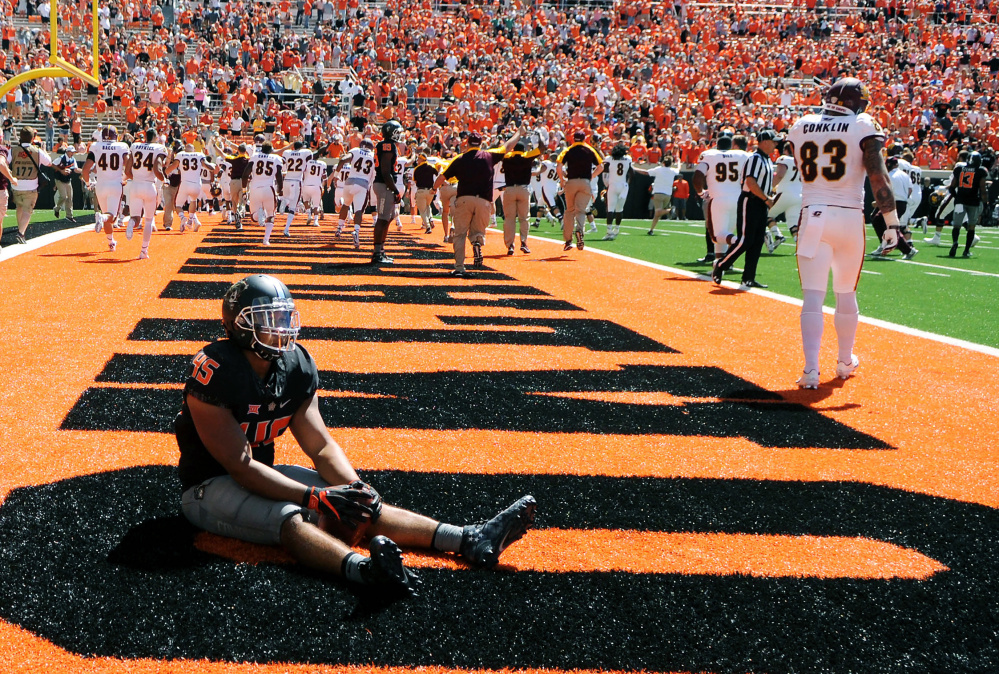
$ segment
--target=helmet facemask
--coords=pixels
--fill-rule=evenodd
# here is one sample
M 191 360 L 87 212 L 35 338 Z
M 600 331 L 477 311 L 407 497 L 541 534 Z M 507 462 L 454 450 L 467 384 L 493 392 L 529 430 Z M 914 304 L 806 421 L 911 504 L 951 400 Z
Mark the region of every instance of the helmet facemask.
M 294 350 L 297 337 L 301 327 L 299 314 L 292 299 L 275 298 L 263 303 L 244 307 L 236 317 L 233 323 L 234 336 L 241 347 L 249 349 L 262 358 L 271 361 L 276 360 L 282 353 Z

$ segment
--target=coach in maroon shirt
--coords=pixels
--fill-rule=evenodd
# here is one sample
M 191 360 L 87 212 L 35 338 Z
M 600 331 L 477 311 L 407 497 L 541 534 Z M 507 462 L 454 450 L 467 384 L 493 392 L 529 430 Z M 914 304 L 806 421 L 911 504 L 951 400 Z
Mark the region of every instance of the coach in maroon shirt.
M 457 194 L 453 215 L 454 220 L 453 241 L 455 267 L 451 275 L 461 277 L 468 277 L 464 266 L 466 236 L 473 245 L 473 267 L 480 268 L 483 263 L 482 249 L 485 239 L 485 232 L 489 223 L 493 198 L 493 169 L 522 137 L 519 131 L 501 147 L 490 150 L 481 150 L 482 137 L 473 131 L 467 138 L 467 150 L 454 159 L 446 171 L 437 178 L 433 189 L 439 189 L 444 182 L 452 178 L 457 178 Z

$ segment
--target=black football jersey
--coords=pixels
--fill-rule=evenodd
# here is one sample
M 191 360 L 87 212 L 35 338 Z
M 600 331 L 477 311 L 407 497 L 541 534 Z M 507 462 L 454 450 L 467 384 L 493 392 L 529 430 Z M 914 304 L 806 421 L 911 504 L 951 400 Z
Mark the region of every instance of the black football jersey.
M 300 344 L 292 351 L 284 353 L 272 365 L 265 381 L 258 377 L 238 345 L 227 339 L 205 346 L 193 359 L 191 373 L 185 385 L 183 407 L 175 422 L 175 432 L 180 451 L 179 472 L 184 490 L 210 478 L 226 474 L 226 470 L 208 452 L 197 432 L 187 404 L 187 397 L 192 396 L 206 403 L 230 410 L 250 443 L 254 460 L 270 465 L 274 463 L 274 440 L 286 430 L 295 412 L 314 395 L 318 387 L 318 370 L 312 358 Z
M 388 183 L 394 185 L 396 176 L 395 167 L 398 157 L 395 143 L 390 141 L 382 141 L 377 144 L 375 153 L 379 169 L 375 173 L 374 183 L 386 183 L 380 167 L 387 166 L 391 175 L 391 181 Z
M 983 167 L 972 167 L 965 165 L 959 165 L 954 168 L 955 203 L 960 204 L 976 206 L 981 204 L 981 182 L 987 179 L 987 170 Z

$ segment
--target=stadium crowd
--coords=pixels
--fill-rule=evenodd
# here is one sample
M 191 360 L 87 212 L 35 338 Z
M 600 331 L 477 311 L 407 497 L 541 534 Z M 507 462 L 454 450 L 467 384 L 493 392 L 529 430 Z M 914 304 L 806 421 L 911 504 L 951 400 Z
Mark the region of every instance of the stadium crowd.
M 602 152 L 625 141 L 635 162 L 657 163 L 664 154 L 691 168 L 721 128 L 751 136 L 762 128 L 786 129 L 807 107 L 819 105 L 823 81 L 854 73 L 871 84 L 872 113 L 891 139 L 912 148 L 917 166 L 948 169 L 966 146 L 992 153 L 999 148 L 999 112 L 995 98 L 999 58 L 995 40 L 999 3 L 916 0 L 799 0 L 781 5 L 694 4 L 686 0 L 567 5 L 512 2 L 439 5 L 433 0 L 388 0 L 379 6 L 354 0 L 174 1 L 160 6 L 147 0 L 102 0 L 100 7 L 100 88 L 89 87 L 78 79 L 27 81 L 0 101 L 5 139 L 16 122 L 29 121 L 43 130 L 50 151 L 61 137 L 78 144 L 84 115 L 112 121 L 134 133 L 152 124 L 170 138 L 217 132 L 227 135 L 277 134 L 279 143 L 300 135 L 311 147 L 354 147 L 386 119 L 398 118 L 416 141 L 438 152 L 471 131 L 493 136 L 506 126 L 532 125 L 552 150 L 581 128 L 594 134 Z M 47 23 L 31 23 L 17 29 L 9 19 L 1 28 L 0 70 L 7 78 L 48 58 Z M 60 55 L 85 70 L 89 69 L 88 19 L 75 4 L 62 4 Z M 4 0 L 5 16 L 48 18 L 48 1 Z

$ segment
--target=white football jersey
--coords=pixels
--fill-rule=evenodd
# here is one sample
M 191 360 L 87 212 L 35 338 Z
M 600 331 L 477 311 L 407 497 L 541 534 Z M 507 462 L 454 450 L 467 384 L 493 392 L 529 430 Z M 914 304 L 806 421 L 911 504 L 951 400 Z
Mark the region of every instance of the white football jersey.
M 540 173 L 542 185 L 553 185 L 558 183 L 558 170 L 555 162 L 549 161 L 543 161 L 541 164 L 541 173 Z
M 117 141 L 102 141 L 91 144 L 90 150 L 96 170 L 96 177 L 98 184 L 121 184 L 124 173 L 125 158 L 129 153 L 129 148 L 124 143 Z
M 605 163 L 607 167 L 604 174 L 606 183 L 609 187 L 613 186 L 615 187 L 627 184 L 628 174 L 632 166 L 632 160 L 629 155 L 625 155 L 622 159 L 608 159 Z
M 908 173 L 899 166 L 888 173 L 891 180 L 895 201 L 908 201 L 910 197 L 913 185 Z
M 776 192 L 787 193 L 796 193 L 800 194 L 801 186 L 800 172 L 795 164 L 795 158 L 789 155 L 782 155 L 775 161 L 775 165 L 783 165 L 787 168 L 781 180 L 776 187 Z
M 310 161 L 313 153 L 309 150 L 305 149 L 299 150 L 292 150 L 285 152 L 283 156 L 284 160 L 285 180 L 301 181 L 303 178 L 306 164 Z
M 248 162 L 250 169 L 250 187 L 274 187 L 278 171 L 283 168 L 284 164 L 281 156 L 274 154 L 265 154 L 261 152 L 256 152 L 250 158 Z
M 153 168 L 159 158 L 165 159 L 168 151 L 164 145 L 157 143 L 133 143 L 130 149 L 132 160 L 132 173 L 134 181 L 152 183 L 157 180 Z
M 919 194 L 921 199 L 922 179 L 922 168 L 913 165 L 907 161 L 899 158 L 898 164 L 898 168 L 904 171 L 909 177 L 912 183 L 913 187 Z
M 884 134 L 870 115 L 863 113 L 856 115 L 819 114 L 806 115 L 797 121 L 790 130 L 788 139 L 793 145 L 796 162 L 802 181 L 802 202 L 805 207 L 812 205 L 827 205 L 862 209 L 864 205 L 864 188 L 866 173 L 863 163 L 862 143 L 869 138 L 875 137 L 883 140 Z
M 725 150 L 711 149 L 702 153 L 697 169 L 705 176 L 708 193 L 712 199 L 722 199 L 735 205 L 742 191 L 741 183 L 743 170 L 751 154 L 740 150 Z
M 324 162 L 310 159 L 306 164 L 304 172 L 303 186 L 316 187 L 322 187 L 328 166 Z
M 405 179 L 405 172 L 410 162 L 408 158 L 404 157 L 398 157 L 395 163 L 394 170 L 396 177 L 396 187 L 401 193 L 404 189 Z
M 185 152 L 178 153 L 175 157 L 179 162 L 179 171 L 182 183 L 201 183 L 202 165 L 206 158 L 204 154 L 200 152 Z
M 370 150 L 358 147 L 351 150 L 347 156 L 347 166 L 349 166 L 348 180 L 360 181 L 370 185 L 373 181 L 374 177 L 374 169 L 376 161 L 373 152 Z

